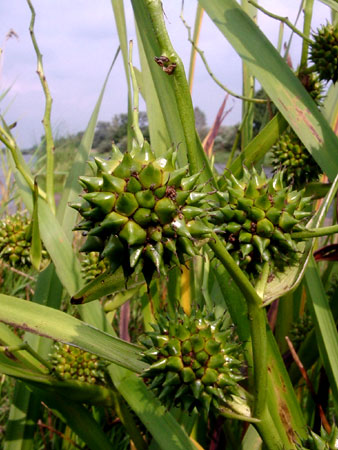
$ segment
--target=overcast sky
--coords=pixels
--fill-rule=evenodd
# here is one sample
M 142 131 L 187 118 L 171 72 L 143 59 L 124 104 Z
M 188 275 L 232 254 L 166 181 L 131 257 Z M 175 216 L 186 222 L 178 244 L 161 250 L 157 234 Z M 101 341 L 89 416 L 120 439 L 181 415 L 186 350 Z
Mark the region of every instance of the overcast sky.
M 43 59 L 45 71 L 53 99 L 52 121 L 54 133 L 60 136 L 84 130 L 97 99 L 105 76 L 119 44 L 110 0 L 72 0 L 32 0 L 37 13 L 35 31 Z M 36 71 L 36 58 L 28 31 L 30 19 L 30 11 L 25 0 L 0 0 L 0 48 L 4 49 L 0 70 L 0 94 L 11 85 L 10 94 L 1 102 L 0 109 L 5 115 L 8 122 L 19 121 L 15 132 L 19 145 L 26 147 L 37 144 L 43 132 L 41 124 L 44 106 L 44 98 Z M 204 16 L 199 47 L 203 49 L 215 75 L 232 90 L 241 93 L 241 67 L 239 58 L 206 15 Z M 192 102 L 206 113 L 208 124 L 212 123 L 225 94 L 210 78 L 198 56 Z M 120 56 L 111 75 L 102 107 L 99 120 L 110 121 L 114 115 L 127 111 L 127 94 L 125 76 Z M 167 27 L 174 46 L 188 69 L 190 49 L 186 30 L 179 18 L 182 0 L 163 0 Z M 283 16 L 287 16 L 293 21 L 296 17 L 300 2 L 293 0 L 260 0 L 261 5 Z M 277 42 L 279 23 L 259 12 L 258 23 L 275 46 Z M 313 21 L 314 30 L 329 17 L 329 8 L 316 0 Z M 234 108 L 226 119 L 226 124 L 234 124 L 240 120 L 241 101 L 231 99 L 227 105 Z M 193 27 L 197 0 L 185 0 L 185 19 Z M 125 3 L 129 39 L 136 41 L 131 7 L 128 0 Z M 301 39 L 294 37 L 291 53 L 294 65 L 298 65 Z M 11 28 L 19 38 L 5 39 Z M 302 15 L 297 27 L 302 28 Z M 285 42 L 290 32 L 285 29 Z

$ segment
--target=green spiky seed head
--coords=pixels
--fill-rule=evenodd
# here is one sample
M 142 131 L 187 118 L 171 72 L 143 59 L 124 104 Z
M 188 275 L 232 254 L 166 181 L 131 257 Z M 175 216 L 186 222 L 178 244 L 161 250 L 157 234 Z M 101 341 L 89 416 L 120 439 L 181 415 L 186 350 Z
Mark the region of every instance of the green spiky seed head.
M 328 24 L 318 29 L 316 33 L 313 36 L 314 41 L 310 47 L 310 58 L 314 65 L 321 80 L 330 81 L 334 83 L 338 80 L 338 27 Z
M 14 267 L 19 267 L 26 268 L 31 266 L 30 253 L 32 234 L 32 221 L 26 216 L 18 213 L 0 220 L 0 259 Z M 46 251 L 42 249 L 42 256 L 46 258 L 47 254 Z
M 54 369 L 58 376 L 65 380 L 75 380 L 92 384 L 104 384 L 104 369 L 105 365 L 103 363 L 97 356 L 73 346 L 66 344 L 56 343 L 53 354 L 51 356 L 51 361 Z
M 162 315 L 158 318 L 158 323 L 153 326 L 154 331 L 143 335 L 139 340 L 147 347 L 143 359 L 151 365 L 143 374 L 145 381 L 163 403 L 169 407 L 174 405 L 190 411 L 195 407 L 199 410 L 203 409 L 208 413 L 210 409 L 216 416 L 221 411 L 222 407 L 238 393 L 238 382 L 243 379 L 242 369 L 244 365 L 241 359 L 241 345 L 233 340 L 233 329 L 225 328 L 223 318 L 217 320 L 212 316 L 196 309 L 189 317 L 180 310 L 175 319 Z
M 284 180 L 287 184 L 292 183 L 295 188 L 300 188 L 309 182 L 318 180 L 319 176 L 322 172 L 319 166 L 294 132 L 290 130 L 282 134 L 277 144 L 272 148 L 273 158 L 272 162 L 275 172 L 283 168 Z
M 308 210 L 311 201 L 311 197 L 304 197 L 304 191 L 293 191 L 291 186 L 283 187 L 283 172 L 278 172 L 271 179 L 267 179 L 265 173 L 258 174 L 256 170 L 249 171 L 244 168 L 244 175 L 240 180 L 231 174 L 226 180 L 227 185 L 224 192 L 218 194 L 221 202 L 220 210 L 223 215 L 211 213 L 210 221 L 214 221 L 218 226 L 218 230 L 225 241 L 226 247 L 239 266 L 252 278 L 256 278 L 262 270 L 265 263 L 269 264 L 271 273 L 282 272 L 289 266 L 297 263 L 301 256 L 297 243 L 302 241 L 291 237 L 291 232 L 300 231 L 304 228 L 303 222 L 312 214 Z
M 324 428 L 321 429 L 321 435 L 316 434 L 311 429 L 309 432 L 308 438 L 302 441 L 302 445 L 298 445 L 299 450 L 338 450 L 338 428 L 334 424 L 330 433 L 326 432 Z
M 104 259 L 100 259 L 100 255 L 99 252 L 90 252 L 85 255 L 81 261 L 81 271 L 85 280 L 89 282 L 106 271 L 108 267 L 107 263 Z
M 106 161 L 95 157 L 96 168 L 92 176 L 81 176 L 80 181 L 85 190 L 82 203 L 71 205 L 84 217 L 75 229 L 82 230 L 87 235 L 87 239 L 80 251 L 85 252 L 97 251 L 108 260 L 112 271 L 122 266 L 126 275 L 142 272 L 149 283 L 155 271 L 162 275 L 166 275 L 168 265 L 183 263 L 185 255 L 192 256 L 197 253 L 197 240 L 207 238 L 211 232 L 198 216 L 204 212 L 201 208 L 207 194 L 200 192 L 202 186 L 198 185 L 199 173 L 189 177 L 188 167 L 175 168 L 176 152 L 168 151 L 166 158 L 156 158 L 146 141 L 142 148 L 134 148 L 133 152 L 122 155 L 117 147 L 113 147 L 112 159 Z

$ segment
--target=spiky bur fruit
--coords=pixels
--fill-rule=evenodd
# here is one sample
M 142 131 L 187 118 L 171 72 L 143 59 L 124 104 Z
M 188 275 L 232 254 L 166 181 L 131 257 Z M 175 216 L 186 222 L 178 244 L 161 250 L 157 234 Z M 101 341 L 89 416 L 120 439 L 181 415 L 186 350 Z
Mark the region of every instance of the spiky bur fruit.
M 166 275 L 168 265 L 184 263 L 184 256 L 194 256 L 197 252 L 198 242 L 209 236 L 210 230 L 199 217 L 204 212 L 202 206 L 208 194 L 201 192 L 202 185 L 197 185 L 200 174 L 188 176 L 188 167 L 175 169 L 176 152 L 168 151 L 167 157 L 155 158 L 147 142 L 140 148 L 135 148 L 132 153 L 121 154 L 117 147 L 113 146 L 113 152 L 110 160 L 95 158 L 94 168 L 94 176 L 81 176 L 80 181 L 85 190 L 82 203 L 69 205 L 79 211 L 84 219 L 74 228 L 87 234 L 87 239 L 80 251 L 85 252 L 97 251 L 108 260 L 112 272 L 122 265 L 126 275 L 143 273 L 148 284 L 149 284 L 155 271 L 162 275 Z
M 30 251 L 32 235 L 32 222 L 27 216 L 17 213 L 15 215 L 6 217 L 0 221 L 0 260 L 2 260 L 14 267 L 26 267 L 31 265 L 30 255 Z M 47 257 L 46 251 L 42 249 L 42 257 Z
M 90 252 L 84 256 L 84 257 L 81 261 L 81 271 L 85 280 L 88 282 L 92 281 L 95 278 L 100 275 L 107 270 L 108 265 L 105 259 L 100 259 L 100 254 L 97 252 Z
M 73 346 L 66 344 L 55 343 L 54 351 L 51 355 L 51 359 L 53 367 L 58 376 L 65 380 L 75 380 L 92 384 L 104 384 L 104 364 L 97 356 Z
M 338 80 L 338 30 L 337 26 L 327 24 L 317 29 L 317 32 L 313 36 L 314 41 L 310 46 L 310 57 L 321 80 L 330 81 L 334 83 Z
M 312 214 L 307 210 L 311 202 L 311 197 L 304 197 L 304 191 L 293 191 L 291 186 L 283 187 L 283 172 L 277 172 L 271 179 L 267 179 L 263 171 L 259 175 L 255 169 L 249 172 L 245 167 L 243 178 L 237 179 L 232 173 L 226 180 L 227 186 L 224 192 L 216 194 L 220 197 L 221 206 L 218 211 L 211 213 L 210 221 L 218 225 L 218 229 L 222 232 L 227 249 L 238 264 L 252 279 L 256 279 L 266 262 L 270 264 L 270 273 L 282 272 L 288 267 L 297 263 L 301 256 L 297 244 L 300 240 L 293 239 L 290 233 L 303 230 L 303 222 Z
M 304 313 L 297 321 L 292 324 L 290 331 L 290 338 L 296 350 L 298 349 L 301 344 L 305 339 L 307 335 L 313 328 L 313 323 L 311 317 L 308 313 Z
M 311 429 L 309 432 L 309 437 L 301 443 L 303 444 L 296 447 L 300 450 L 338 450 L 338 428 L 334 425 L 330 433 L 328 433 L 322 428 L 321 432 L 321 436 L 315 433 Z
M 279 140 L 272 150 L 273 157 L 272 164 L 275 171 L 283 169 L 284 179 L 285 183 L 292 183 L 296 188 L 300 188 L 309 182 L 318 180 L 319 176 L 322 172 L 320 168 L 312 156 L 307 150 L 295 133 L 291 130 L 288 131 L 283 133 Z
M 233 340 L 233 330 L 225 327 L 222 318 L 217 320 L 212 316 L 196 309 L 190 316 L 185 315 L 182 311 L 178 311 L 175 319 L 162 315 L 158 319 L 158 323 L 152 326 L 154 330 L 140 337 L 140 341 L 146 348 L 143 359 L 151 365 L 142 375 L 149 386 L 163 403 L 169 407 L 174 405 L 190 412 L 195 406 L 199 411 L 203 409 L 208 414 L 210 409 L 216 416 L 233 397 L 238 394 L 238 382 L 244 379 L 242 372 L 243 365 L 241 345 Z

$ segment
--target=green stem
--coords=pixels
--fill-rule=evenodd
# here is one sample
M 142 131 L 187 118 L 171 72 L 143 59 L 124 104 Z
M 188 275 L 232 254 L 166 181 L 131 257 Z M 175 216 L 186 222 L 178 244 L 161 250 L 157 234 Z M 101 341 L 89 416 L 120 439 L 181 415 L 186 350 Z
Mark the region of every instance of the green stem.
M 331 226 L 319 228 L 311 230 L 312 229 L 292 233 L 291 236 L 292 239 L 306 239 L 324 236 L 331 235 L 337 233 L 338 233 L 338 225 L 336 224 Z
M 21 351 L 26 351 L 29 353 L 51 372 L 52 372 L 53 368 L 52 364 L 51 364 L 46 360 L 39 355 L 28 343 L 21 343 L 23 344 L 12 346 L 0 346 L 0 353 L 11 353 Z
M 231 150 L 226 166 L 227 169 L 231 169 L 230 168 L 232 164 L 236 149 L 238 148 L 238 145 L 242 130 L 247 118 L 248 110 L 247 110 L 239 127 L 236 133 L 236 134 Z
M 193 40 L 196 44 L 198 43 L 202 22 L 204 10 L 202 6 L 198 3 L 197 7 L 194 27 Z M 193 83 L 195 70 L 196 58 L 196 50 L 194 46 L 192 46 L 191 50 L 189 70 L 189 78 L 188 76 L 190 92 L 192 92 Z M 183 15 L 183 3 L 182 1 L 182 5 L 181 18 Z M 189 29 L 190 31 L 190 26 Z
M 216 256 L 221 262 L 232 277 L 238 286 L 247 301 L 248 313 L 251 333 L 254 374 L 254 393 L 255 401 L 253 414 L 256 418 L 260 419 L 266 407 L 267 377 L 267 354 L 266 331 L 266 320 L 265 311 L 260 307 L 262 304 L 262 298 L 259 296 L 247 277 L 237 265 L 218 237 L 213 232 L 212 239 L 209 244 Z
M 252 0 L 248 0 L 248 2 L 263 12 L 263 13 L 272 18 L 280 21 L 284 23 L 295 33 L 310 44 L 314 42 L 302 33 L 289 21 L 288 17 L 284 17 L 274 14 L 262 7 L 258 4 Z
M 198 172 L 202 167 L 199 160 L 196 156 L 196 138 L 194 112 L 188 84 L 186 79 L 184 67 L 182 62 L 172 45 L 165 26 L 163 15 L 162 2 L 159 0 L 145 0 L 145 4 L 148 10 L 153 26 L 155 34 L 162 52 L 162 56 L 167 57 L 174 68 L 170 75 L 173 79 L 173 85 L 179 113 L 186 140 L 187 152 L 192 174 Z
M 314 0 L 306 0 L 305 3 L 304 13 L 304 17 L 303 34 L 309 37 L 311 29 L 311 24 L 313 9 Z M 300 67 L 306 67 L 307 63 L 309 42 L 307 40 L 303 40 L 301 59 Z
M 129 43 L 129 62 L 128 60 L 129 66 L 130 74 L 132 82 L 133 96 L 132 124 L 132 128 L 137 142 L 140 147 L 144 144 L 144 138 L 140 129 L 139 124 L 139 87 L 138 87 L 134 69 L 132 61 L 132 57 L 133 43 L 131 40 Z
M 15 166 L 26 182 L 33 193 L 34 189 L 34 181 L 32 175 L 31 175 L 27 166 L 17 146 L 15 141 L 10 134 L 9 134 L 0 126 L 0 140 L 7 148 L 10 152 L 14 161 Z M 39 195 L 44 199 L 46 199 L 46 195 L 44 191 L 39 188 Z
M 33 6 L 30 0 L 26 0 L 31 11 L 31 20 L 29 30 L 37 58 L 37 71 L 43 90 L 45 97 L 45 107 L 44 116 L 42 121 L 45 133 L 47 162 L 46 171 L 46 193 L 47 201 L 50 206 L 52 211 L 55 213 L 54 183 L 54 144 L 51 126 L 51 115 L 52 99 L 44 72 L 42 60 L 42 56 L 37 43 L 34 32 L 34 27 L 36 14 Z

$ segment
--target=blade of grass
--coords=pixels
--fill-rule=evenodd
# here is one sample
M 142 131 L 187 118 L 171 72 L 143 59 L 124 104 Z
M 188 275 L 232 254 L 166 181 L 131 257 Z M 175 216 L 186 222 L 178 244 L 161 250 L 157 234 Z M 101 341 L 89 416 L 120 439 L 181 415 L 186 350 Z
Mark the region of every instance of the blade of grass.
M 318 268 L 312 257 L 305 273 L 305 282 L 309 307 L 313 321 L 314 321 L 319 352 L 328 377 L 330 381 L 330 385 L 335 399 L 335 404 L 336 410 L 338 405 L 338 335 L 335 323 L 321 280 Z
M 332 0 L 320 0 L 320 1 L 328 6 L 335 11 L 338 12 L 338 6 L 336 1 Z
M 72 296 L 71 302 L 75 304 L 84 304 L 103 297 L 107 295 L 121 291 L 127 289 L 125 288 L 131 289 L 135 287 L 140 286 L 140 287 L 144 284 L 144 280 L 140 281 L 131 280 L 127 283 L 122 269 L 118 269 L 115 273 L 111 274 L 104 273 L 100 275 L 93 280 Z
M 278 140 L 280 135 L 287 127 L 287 122 L 279 112 L 276 115 L 248 145 L 233 162 L 230 167 L 230 170 L 236 177 L 241 175 L 243 165 L 250 167 L 255 163 L 262 159 L 266 153 L 270 150 L 273 144 Z M 218 182 L 221 190 L 227 185 L 225 181 Z M 229 172 L 227 171 L 223 174 L 227 176 Z
M 36 14 L 31 1 L 27 0 L 27 3 L 31 12 L 31 20 L 29 30 L 31 38 L 37 59 L 37 71 L 45 97 L 45 108 L 42 122 L 45 132 L 46 154 L 47 161 L 46 170 L 46 191 L 47 201 L 54 214 L 55 212 L 54 183 L 54 143 L 51 125 L 51 117 L 52 99 L 49 88 L 44 71 L 42 59 L 42 55 L 39 49 L 34 30 Z
M 195 19 L 193 35 L 192 39 L 196 46 L 198 45 L 199 37 L 201 29 L 204 11 L 200 4 L 197 4 L 196 14 Z M 194 76 L 195 72 L 196 58 L 197 53 L 196 49 L 193 45 L 191 49 L 189 68 L 188 79 L 190 92 L 192 92 Z
M 252 102 L 248 102 L 242 101 L 242 119 L 244 123 L 241 129 L 241 144 L 242 150 L 251 142 L 252 138 L 253 131 L 254 109 L 254 105 Z M 243 97 L 252 98 L 254 97 L 254 91 L 255 81 L 246 62 L 242 60 L 242 93 Z M 241 4 L 244 11 L 248 14 L 251 19 L 255 21 L 257 14 L 257 9 L 249 4 L 247 0 L 241 0 Z
M 38 187 L 36 179 L 34 184 L 33 203 L 32 227 L 32 236 L 30 252 L 30 258 L 33 265 L 39 271 L 41 260 L 42 245 L 41 244 L 39 228 L 38 207 Z
M 114 363 L 138 372 L 142 371 L 147 365 L 139 360 L 140 356 L 140 351 L 138 346 L 123 341 L 99 330 L 63 312 L 59 311 L 40 305 L 13 297 L 0 294 L 0 321 L 23 329 L 32 333 L 38 334 L 51 339 L 76 346 L 82 349 L 95 354 Z
M 121 51 L 122 55 L 126 79 L 128 92 L 128 116 L 127 139 L 127 147 L 130 152 L 132 148 L 132 97 L 130 79 L 128 63 L 128 43 L 126 23 L 125 16 L 124 5 L 123 0 L 111 0 L 113 10 L 115 19 L 116 27 L 118 34 Z
M 31 393 L 22 382 L 17 382 L 9 417 L 6 427 L 6 434 L 4 446 L 4 450 L 33 450 L 34 446 L 34 436 L 36 429 L 36 423 L 40 413 L 40 403 L 38 399 L 30 394 Z
M 196 450 L 195 446 L 178 423 L 159 401 L 147 388 L 141 379 L 128 371 L 122 369 L 111 371 L 110 366 L 108 370 L 117 389 L 129 405 L 138 416 L 150 432 L 162 450 Z

